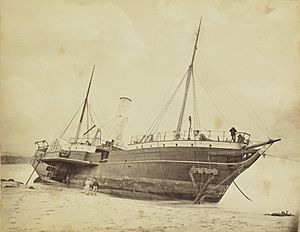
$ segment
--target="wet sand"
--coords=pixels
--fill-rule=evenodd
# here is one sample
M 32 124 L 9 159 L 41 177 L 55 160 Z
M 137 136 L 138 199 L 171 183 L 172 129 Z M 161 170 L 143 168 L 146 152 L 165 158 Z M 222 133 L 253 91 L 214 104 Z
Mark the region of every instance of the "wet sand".
M 290 231 L 295 217 L 274 217 L 266 216 L 259 212 L 252 213 L 246 212 L 241 212 L 218 206 L 197 205 L 193 205 L 189 202 L 145 201 L 128 199 L 113 197 L 109 195 L 99 193 L 95 196 L 91 195 L 85 195 L 81 189 L 71 188 L 63 188 L 51 185 L 34 184 L 35 189 L 31 189 L 22 187 L 14 188 L 2 188 L 1 213 L 1 231 L 65 231 L 69 232 L 76 231 L 157 231 L 246 231 Z

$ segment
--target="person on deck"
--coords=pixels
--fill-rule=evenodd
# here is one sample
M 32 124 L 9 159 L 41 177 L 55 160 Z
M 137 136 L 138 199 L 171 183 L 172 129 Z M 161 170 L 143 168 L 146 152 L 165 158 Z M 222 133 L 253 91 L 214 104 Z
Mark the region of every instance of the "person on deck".
M 236 133 L 237 131 L 233 126 L 229 131 L 231 135 L 233 142 L 236 142 Z
M 245 142 L 245 138 L 240 134 L 238 136 L 238 143 L 244 143 Z

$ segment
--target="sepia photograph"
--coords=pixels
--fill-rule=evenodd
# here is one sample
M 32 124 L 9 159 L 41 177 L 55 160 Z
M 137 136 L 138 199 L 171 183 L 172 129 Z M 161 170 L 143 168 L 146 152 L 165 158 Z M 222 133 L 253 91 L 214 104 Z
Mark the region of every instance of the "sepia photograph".
M 0 88 L 1 232 L 77 232 L 81 231 L 110 232 L 219 232 L 224 231 L 299 232 L 300 181 L 300 2 L 295 0 L 257 0 L 251 1 L 229 0 L 44 0 L 1 0 L 0 5 L 1 24 L 0 31 Z

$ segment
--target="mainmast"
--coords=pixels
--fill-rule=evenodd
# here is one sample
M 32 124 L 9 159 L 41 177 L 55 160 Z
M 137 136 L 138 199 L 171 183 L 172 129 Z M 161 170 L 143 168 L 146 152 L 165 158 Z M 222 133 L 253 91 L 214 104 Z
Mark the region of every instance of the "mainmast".
M 183 97 L 183 101 L 182 105 L 178 122 L 176 132 L 176 136 L 175 134 L 176 139 L 179 139 L 182 125 L 183 118 L 186 104 L 190 82 L 193 71 L 193 65 L 197 48 L 197 46 L 200 30 L 201 25 L 202 21 L 202 17 L 201 17 L 197 33 L 196 40 L 194 46 L 194 48 L 191 63 L 188 70 L 186 82 L 184 95 Z
M 79 122 L 77 129 L 76 135 L 75 138 L 74 143 L 77 143 L 78 141 L 79 136 L 83 120 L 85 111 L 87 107 L 88 103 L 88 98 L 90 90 L 92 80 L 94 72 L 95 66 L 94 64 L 93 68 L 89 83 L 88 88 L 84 102 L 83 109 L 81 113 L 80 119 Z

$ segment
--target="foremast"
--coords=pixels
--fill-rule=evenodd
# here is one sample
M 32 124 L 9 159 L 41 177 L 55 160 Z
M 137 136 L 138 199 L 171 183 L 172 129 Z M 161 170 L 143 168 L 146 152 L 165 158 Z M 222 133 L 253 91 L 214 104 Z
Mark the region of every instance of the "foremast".
M 94 74 L 95 66 L 94 64 L 93 68 L 89 83 L 87 92 L 85 98 L 83 107 L 80 118 L 76 133 L 74 141 L 74 143 L 77 143 L 78 142 L 79 136 L 80 133 L 83 120 L 85 111 L 86 111 L 88 104 L 88 98 L 89 94 L 92 81 L 93 76 Z
M 196 41 L 195 41 L 193 53 L 191 62 L 188 69 L 186 82 L 184 95 L 179 117 L 177 125 L 175 137 L 178 139 L 180 138 L 180 134 L 183 120 L 187 98 L 190 84 L 191 77 L 193 73 L 193 65 L 196 53 L 197 47 L 200 31 L 202 21 L 202 17 L 201 17 L 198 29 L 196 36 Z

